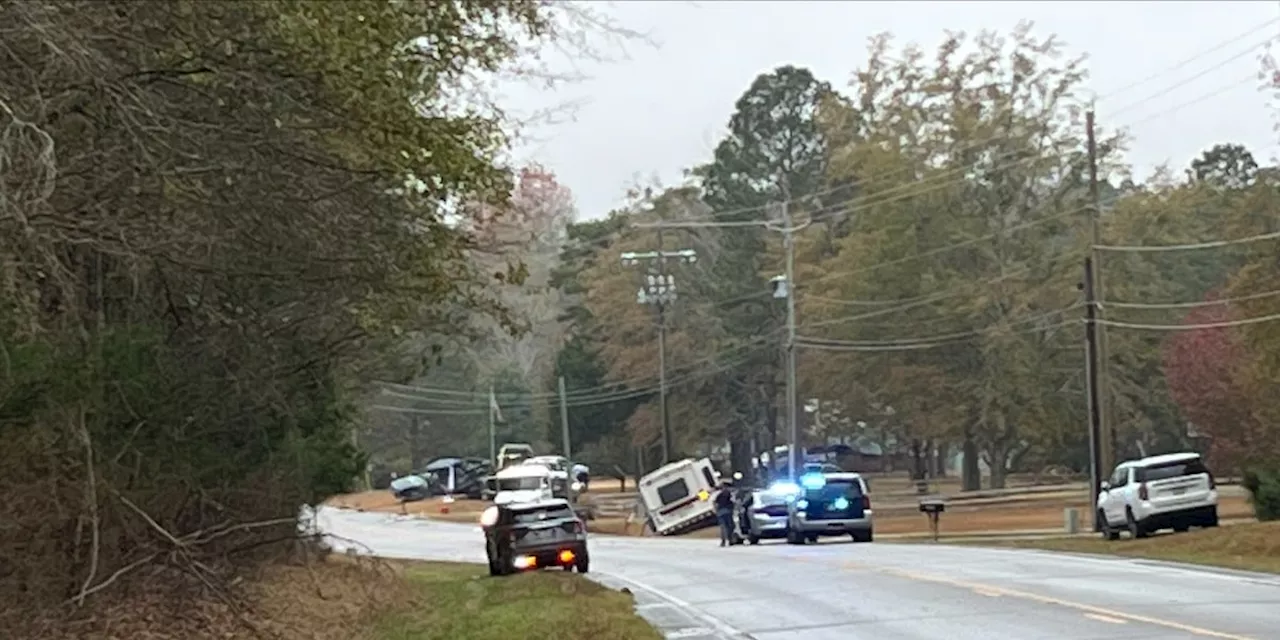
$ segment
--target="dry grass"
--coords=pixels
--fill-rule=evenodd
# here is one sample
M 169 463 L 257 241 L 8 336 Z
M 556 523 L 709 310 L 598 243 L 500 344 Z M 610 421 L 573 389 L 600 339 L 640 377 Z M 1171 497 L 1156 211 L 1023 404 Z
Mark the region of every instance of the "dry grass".
M 1084 497 L 1069 499 L 1058 497 L 1050 499 L 1025 500 L 1000 504 L 957 506 L 943 514 L 941 521 L 941 535 L 987 532 L 1007 532 L 1062 529 L 1064 525 L 1064 508 L 1076 507 L 1081 509 L 1082 526 L 1089 523 Z M 435 498 L 405 505 L 405 512 L 453 522 L 475 523 L 488 502 L 460 500 L 447 504 Z M 905 535 L 929 533 L 928 519 L 922 514 L 914 511 L 881 511 L 876 514 L 875 527 L 878 535 Z M 401 512 L 401 505 L 387 492 L 374 491 L 334 498 L 331 505 L 373 511 Z M 623 518 L 600 518 L 589 523 L 590 531 L 597 534 L 641 536 L 640 526 L 633 523 L 629 528 Z M 1230 496 L 1220 499 L 1220 517 L 1227 520 L 1252 517 L 1252 511 L 1245 497 Z M 693 537 L 717 537 L 719 533 L 714 528 L 687 534 Z M 442 513 L 441 508 L 448 506 L 448 513 Z
M 952 533 L 1003 532 L 1060 529 L 1064 528 L 1064 508 L 1075 507 L 1080 509 L 1082 526 L 1089 526 L 1088 508 L 1084 500 L 1069 500 L 1035 501 L 1024 504 L 969 506 L 957 507 L 942 514 L 940 521 L 940 530 L 943 535 Z M 927 533 L 929 529 L 926 515 L 919 513 L 876 513 L 876 533 L 891 534 Z M 1225 520 L 1251 518 L 1252 510 L 1245 497 L 1223 497 L 1219 504 L 1220 517 Z
M 611 590 L 576 574 L 555 570 L 535 572 L 500 578 L 490 578 L 482 565 L 431 563 L 414 563 L 405 572 L 419 605 L 384 618 L 376 627 L 378 640 L 489 640 L 503 638 L 555 638 L 559 640 L 660 640 L 661 634 L 635 614 L 632 596 Z
M 1109 541 L 1098 538 L 1064 538 L 994 542 L 990 546 L 1039 549 L 1136 557 L 1275 573 L 1280 573 L 1280 521 L 1244 524 L 1205 530 L 1194 530 L 1188 533 L 1156 535 L 1146 539 Z
M 655 640 L 662 636 L 634 613 L 633 599 L 574 574 L 558 571 L 491 579 L 482 565 L 396 562 L 334 555 L 306 563 L 271 565 L 239 583 L 228 593 L 217 596 L 192 584 L 183 585 L 172 579 L 132 584 L 109 600 L 93 601 L 71 621 L 35 629 L 8 629 L 0 637 L 30 640 L 222 640 L 233 638 L 276 640 L 466 640 L 513 637 L 555 637 L 564 640 Z
M 43 623 L 33 621 L 31 627 L 7 630 L 5 637 L 47 640 L 224 640 L 228 638 L 260 638 L 274 640 L 376 640 L 370 631 L 378 616 L 409 605 L 412 593 L 396 567 L 380 561 L 334 557 L 269 565 L 216 594 L 202 584 L 173 571 L 140 575 L 100 598 L 93 599 L 67 619 Z

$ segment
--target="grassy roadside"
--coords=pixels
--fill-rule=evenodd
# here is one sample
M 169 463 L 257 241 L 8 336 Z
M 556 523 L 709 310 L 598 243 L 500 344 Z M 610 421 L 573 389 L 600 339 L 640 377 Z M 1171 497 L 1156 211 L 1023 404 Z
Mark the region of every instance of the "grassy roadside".
M 412 606 L 382 618 L 375 627 L 377 640 L 476 640 L 547 637 L 562 640 L 659 640 L 662 636 L 635 613 L 631 596 L 608 589 L 575 574 L 551 570 L 517 575 L 504 578 L 490 578 L 482 565 L 415 563 L 407 568 L 404 575 L 413 591 L 415 602 Z
M 1081 538 L 1049 538 L 1043 539 L 966 542 L 983 546 L 1030 549 L 1110 555 L 1161 560 L 1245 570 L 1280 573 L 1280 521 L 1242 524 L 1207 530 L 1194 530 L 1188 533 L 1156 535 L 1146 539 L 1107 541 L 1099 537 Z
M 277 640 L 479 640 L 546 637 L 562 640 L 658 640 L 663 636 L 635 613 L 632 596 L 608 589 L 571 572 L 551 571 L 491 579 L 483 565 L 405 562 L 332 555 L 307 562 L 283 561 L 265 566 L 237 583 L 222 598 L 200 590 L 199 585 L 179 586 L 173 580 L 141 581 L 125 592 L 93 601 L 73 619 L 57 623 L 5 629 L 0 638 L 36 640 L 138 640 L 168 638 L 191 640 L 224 640 L 228 638 L 271 638 Z

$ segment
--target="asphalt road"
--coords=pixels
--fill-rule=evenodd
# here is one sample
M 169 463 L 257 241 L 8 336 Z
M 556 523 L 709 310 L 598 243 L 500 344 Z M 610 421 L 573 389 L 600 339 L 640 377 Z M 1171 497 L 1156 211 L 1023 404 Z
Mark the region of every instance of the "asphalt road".
M 1149 561 L 962 546 L 879 543 L 855 544 L 835 539 L 806 547 L 772 543 L 721 549 L 714 540 L 617 538 L 600 536 L 591 540 L 592 577 L 614 587 L 626 586 L 636 594 L 637 610 L 671 638 L 786 640 L 973 640 L 1006 637 L 1020 640 L 1185 639 L 1267 640 L 1280 637 L 1280 577 L 1220 570 L 1203 570 Z M 484 562 L 481 532 L 474 526 L 323 508 L 317 522 L 335 544 L 388 558 Z

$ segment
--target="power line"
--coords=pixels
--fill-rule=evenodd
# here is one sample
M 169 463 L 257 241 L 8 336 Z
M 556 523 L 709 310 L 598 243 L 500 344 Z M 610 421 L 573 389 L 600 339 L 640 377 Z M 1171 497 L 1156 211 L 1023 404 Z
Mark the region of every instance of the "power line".
M 824 346 L 891 346 L 904 343 L 944 342 L 975 337 L 1003 329 L 1008 327 L 1037 322 L 1062 315 L 1070 311 L 1081 307 L 1083 303 L 1077 302 L 1063 308 L 1037 314 L 1027 317 L 1016 318 L 981 329 L 963 331 L 933 336 L 883 340 L 842 340 L 808 337 L 799 338 L 811 344 L 820 344 Z
M 1264 30 L 1280 21 L 1280 18 L 1273 18 L 1216 44 L 1208 49 L 1201 51 L 1186 58 L 1163 71 L 1157 72 L 1141 80 L 1137 81 L 1099 97 L 1099 101 L 1112 97 L 1149 82 L 1169 73 L 1177 71 L 1203 57 L 1224 49 L 1237 42 L 1260 31 Z
M 911 351 L 936 348 L 965 341 L 973 337 L 993 332 L 1004 327 L 992 327 L 987 330 L 973 332 L 969 335 L 961 337 L 950 337 L 943 339 L 923 339 L 919 341 L 880 345 L 868 344 L 826 344 L 807 341 L 801 342 L 800 346 L 809 349 L 815 349 L 825 351 L 882 352 Z M 1014 334 L 1037 333 L 1079 324 L 1080 320 L 1069 320 L 1027 330 L 1008 332 Z
M 1157 310 L 1199 308 L 1231 304 L 1246 301 L 1266 298 L 1280 295 L 1280 290 L 1274 290 L 1229 298 L 1192 302 L 1160 303 L 1140 303 L 1117 301 L 1101 301 L 1101 305 L 1122 308 Z
M 414 387 L 407 385 L 395 385 L 391 383 L 379 383 L 384 385 L 404 388 L 418 393 L 413 394 L 387 390 L 385 394 L 407 399 L 458 404 L 468 406 L 471 402 L 449 398 L 433 398 L 426 394 L 436 393 L 448 396 L 471 396 L 474 403 L 478 404 L 488 397 L 488 393 L 482 393 L 423 387 Z M 567 398 L 574 400 L 592 400 L 635 392 L 635 389 L 618 388 L 634 386 L 636 382 L 645 382 L 654 380 L 652 376 L 628 379 L 579 391 L 573 394 L 566 394 Z M 779 332 L 774 331 L 747 342 L 729 347 L 709 356 L 683 366 L 698 366 L 716 361 L 736 352 L 767 344 L 772 335 Z M 526 394 L 497 394 L 496 398 L 503 398 L 502 404 L 507 406 L 549 399 L 545 393 L 528 393 Z M 551 398 L 559 398 L 559 393 L 551 394 Z
M 1231 62 L 1252 54 L 1256 54 L 1257 50 L 1271 41 L 1272 36 L 1250 45 L 1244 50 L 1235 54 L 1229 58 L 1190 77 L 1168 86 L 1142 100 L 1130 103 L 1110 113 L 1111 117 L 1140 105 L 1168 94 L 1192 81 L 1196 80 L 1222 68 Z M 1277 22 L 1274 18 L 1271 23 Z
M 1095 245 L 1095 249 L 1102 251 L 1121 252 L 1163 252 L 1197 250 L 1217 248 L 1267 240 L 1280 239 L 1280 232 L 1273 232 L 1236 239 L 1218 240 L 1205 242 L 1168 245 L 1133 245 L 1127 246 Z
M 1101 102 L 1180 69 L 1206 56 L 1233 45 L 1243 38 L 1263 30 L 1275 23 L 1280 22 L 1280 18 L 1275 18 L 1249 29 L 1241 34 L 1222 41 L 1215 45 L 1183 60 L 1166 70 L 1154 74 L 1096 98 L 1094 103 Z M 1254 51 L 1274 38 L 1267 38 L 1252 45 L 1247 49 L 1197 74 L 1166 87 L 1140 100 L 1129 103 L 1112 114 L 1122 112 L 1160 97 Z M 773 202 L 711 213 L 700 218 L 706 220 L 743 214 L 766 212 Z M 964 143 L 951 153 L 959 154 L 991 143 L 1013 138 L 1013 134 L 998 134 L 989 137 Z M 901 167 L 858 181 L 860 183 L 873 182 L 905 173 L 915 167 Z M 808 196 L 812 198 L 830 194 L 848 188 L 847 184 L 816 191 Z M 1193 104 L 1221 92 L 1219 90 L 1178 106 L 1174 109 L 1159 112 L 1155 117 Z M 1005 109 L 1010 111 L 1017 109 L 1016 105 L 1011 105 Z M 1146 122 L 1150 117 L 1137 122 Z
M 764 343 L 737 357 L 709 368 L 678 375 L 668 381 L 668 386 L 675 387 L 707 378 L 741 365 L 761 351 L 775 347 L 776 345 Z M 622 390 L 612 393 L 577 399 L 567 402 L 569 408 L 604 404 L 643 397 L 660 392 L 657 385 L 646 388 Z M 469 411 L 445 410 L 415 407 L 397 407 L 385 405 L 375 405 L 374 409 L 446 415 L 469 415 L 480 416 L 485 414 L 483 410 Z M 509 408 L 528 408 L 530 405 L 508 402 L 502 404 Z M 409 398 L 429 402 L 438 402 L 438 399 L 411 397 Z M 726 351 L 742 350 L 740 346 Z
M 1280 320 L 1280 313 L 1263 316 L 1230 321 L 1196 324 L 1174 325 L 1132 323 L 1108 320 L 1098 320 L 1099 323 L 1120 328 L 1159 331 L 1183 331 L 1228 328 L 1255 324 Z

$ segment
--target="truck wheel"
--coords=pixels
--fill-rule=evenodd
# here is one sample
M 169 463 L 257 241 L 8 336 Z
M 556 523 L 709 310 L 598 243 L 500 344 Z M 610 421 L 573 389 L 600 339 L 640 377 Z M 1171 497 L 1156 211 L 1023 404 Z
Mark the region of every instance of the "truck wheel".
M 501 575 L 498 565 L 495 563 L 493 558 L 490 555 L 488 558 L 488 564 L 489 574 L 491 577 L 495 577 Z
M 576 559 L 575 566 L 579 574 L 586 574 L 589 570 L 589 556 L 583 555 Z
M 864 531 L 855 531 L 850 534 L 854 543 L 863 543 L 872 542 L 874 537 L 872 530 L 866 530 Z
M 812 543 L 817 543 L 819 536 L 816 534 L 811 534 L 807 536 L 807 542 Z

